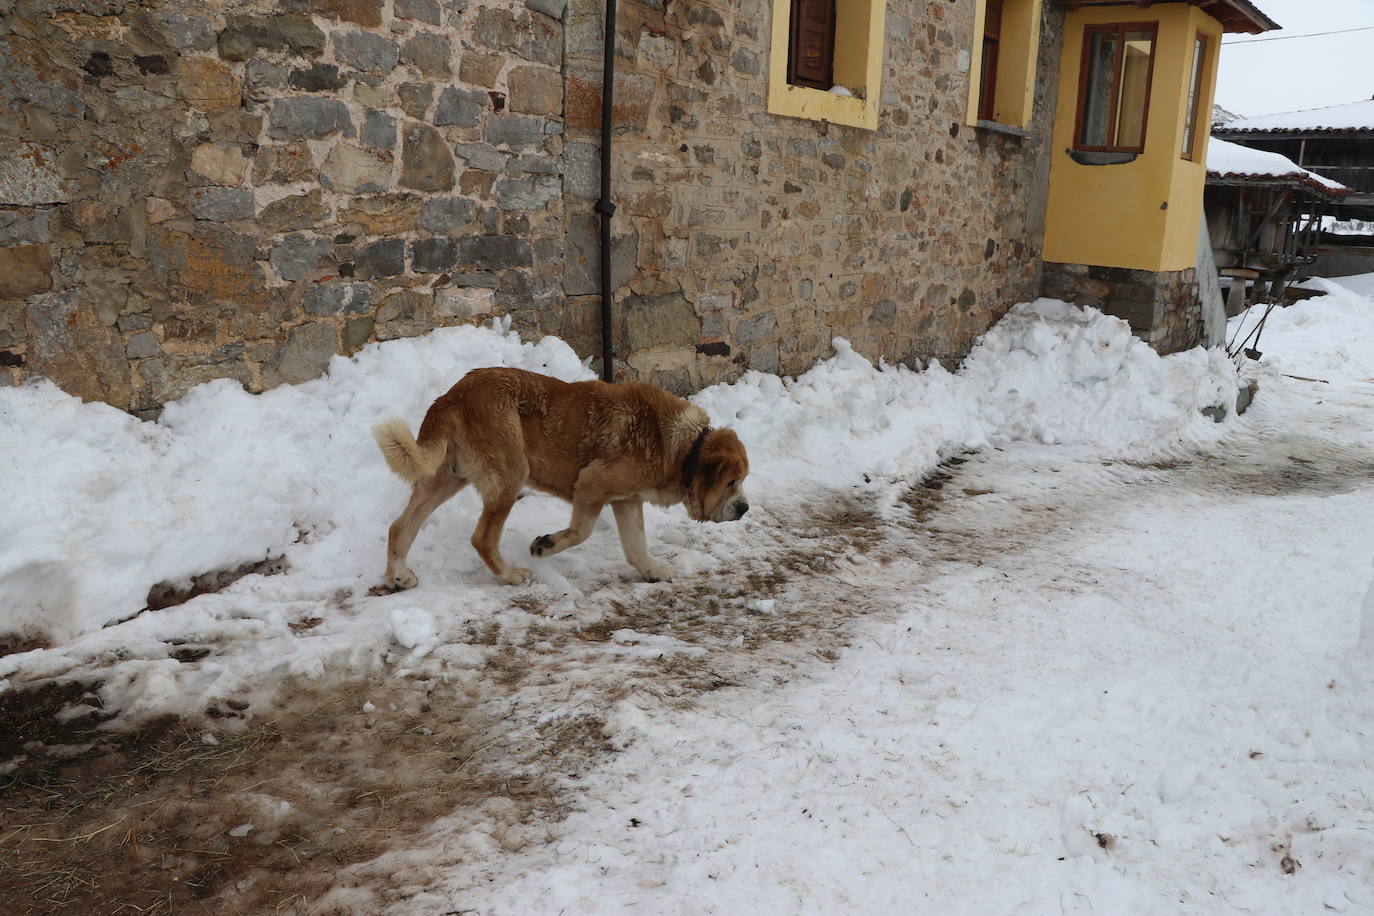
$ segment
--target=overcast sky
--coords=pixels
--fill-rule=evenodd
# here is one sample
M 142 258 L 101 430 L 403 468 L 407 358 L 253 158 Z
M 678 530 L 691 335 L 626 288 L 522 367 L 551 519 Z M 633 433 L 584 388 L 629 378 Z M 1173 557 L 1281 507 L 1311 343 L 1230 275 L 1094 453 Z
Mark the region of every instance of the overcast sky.
M 1241 45 L 1253 36 L 1225 35 L 1216 98 L 1217 103 L 1238 114 L 1250 116 L 1333 105 L 1374 98 L 1374 27 L 1366 31 Z M 1285 28 L 1252 37 L 1269 38 L 1374 26 L 1374 0 L 1254 0 L 1256 6 Z

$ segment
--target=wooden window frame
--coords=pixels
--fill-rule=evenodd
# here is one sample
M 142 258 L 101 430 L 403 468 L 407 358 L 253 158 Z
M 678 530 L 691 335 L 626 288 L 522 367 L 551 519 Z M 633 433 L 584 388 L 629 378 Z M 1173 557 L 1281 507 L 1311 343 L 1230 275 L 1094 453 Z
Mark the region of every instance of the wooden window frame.
M 1143 153 L 1146 145 L 1150 106 L 1153 84 L 1153 74 L 1158 48 L 1159 22 L 1114 23 L 1086 25 L 1084 32 L 1074 135 L 1074 149 L 1089 152 Z M 1088 85 L 1089 66 L 1094 35 L 1111 34 L 1117 37 L 1119 49 L 1113 66 L 1108 123 L 1113 134 L 1118 133 L 1117 112 L 1119 89 L 1125 58 L 1125 33 L 1132 31 L 1148 31 L 1151 35 L 1151 50 L 1141 124 L 1140 142 L 1138 146 L 1090 146 L 1083 143 Z
M 995 121 L 997 84 L 1002 20 L 1004 8 L 1004 0 L 986 0 L 982 46 L 980 85 L 977 118 L 989 122 Z
M 1195 57 L 1196 70 L 1190 76 L 1189 90 L 1194 92 L 1193 102 L 1184 126 L 1184 134 L 1188 142 L 1187 148 L 1182 150 L 1181 158 L 1190 161 L 1196 161 L 1201 123 L 1201 110 L 1205 75 L 1210 62 L 1209 58 L 1212 42 L 1208 35 L 1200 31 L 1195 34 L 1193 49 L 1195 55 L 1198 42 L 1202 43 L 1202 51 L 1200 57 Z
M 802 4 L 801 0 L 790 0 L 790 17 L 787 66 L 787 84 L 828 91 L 834 84 L 834 63 L 837 13 L 835 0 L 828 0 L 828 17 L 826 35 L 828 42 L 828 55 L 826 59 L 826 78 L 816 79 L 799 74 Z M 826 0 L 812 0 L 812 2 L 826 2 Z

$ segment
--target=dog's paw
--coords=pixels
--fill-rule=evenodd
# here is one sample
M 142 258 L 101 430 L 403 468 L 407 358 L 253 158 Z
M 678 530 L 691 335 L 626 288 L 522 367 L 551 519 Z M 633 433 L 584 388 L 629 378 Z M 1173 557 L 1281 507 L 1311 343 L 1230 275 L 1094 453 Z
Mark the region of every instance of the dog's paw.
M 555 546 L 555 541 L 553 535 L 547 534 L 538 537 L 530 544 L 530 554 L 535 557 L 542 557 L 553 550 Z
M 509 566 L 502 575 L 498 576 L 499 581 L 503 584 L 516 586 L 521 585 L 529 581 L 532 577 L 532 571 L 526 568 L 514 566 Z
M 652 562 L 639 567 L 638 570 L 645 581 L 650 582 L 672 582 L 673 574 L 672 568 L 664 564 L 656 562 Z
M 384 582 L 384 586 L 394 591 L 406 590 L 415 587 L 418 583 L 418 578 L 408 567 L 399 574 L 385 577 Z

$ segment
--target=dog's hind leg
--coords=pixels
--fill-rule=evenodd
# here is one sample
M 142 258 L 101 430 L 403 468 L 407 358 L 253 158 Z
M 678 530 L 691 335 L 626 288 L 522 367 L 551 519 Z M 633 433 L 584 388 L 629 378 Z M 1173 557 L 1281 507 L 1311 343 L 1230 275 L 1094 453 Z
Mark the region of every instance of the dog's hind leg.
M 407 589 L 415 586 L 418 580 L 414 573 L 405 566 L 408 553 L 422 525 L 435 510 L 464 487 L 468 481 L 443 467 L 436 474 L 415 483 L 407 506 L 390 527 L 388 535 L 388 559 L 384 582 L 385 586 L 395 589 Z
M 643 520 L 643 503 L 639 500 L 626 500 L 612 503 L 612 509 L 617 523 L 620 540 L 626 559 L 643 577 L 646 581 L 672 581 L 672 570 L 667 566 L 654 560 L 648 553 Z

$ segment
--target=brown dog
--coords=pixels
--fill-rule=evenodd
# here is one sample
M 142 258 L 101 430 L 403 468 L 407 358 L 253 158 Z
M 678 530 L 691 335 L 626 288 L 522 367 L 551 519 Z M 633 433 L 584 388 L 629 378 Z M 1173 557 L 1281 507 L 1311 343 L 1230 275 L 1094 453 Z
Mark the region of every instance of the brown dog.
M 406 566 L 406 556 L 421 526 L 436 508 L 472 482 L 484 504 L 470 543 L 502 584 L 520 584 L 531 578 L 530 570 L 505 563 L 498 548 L 503 525 L 523 485 L 529 485 L 572 502 L 570 527 L 535 539 L 529 550 L 533 556 L 550 556 L 587 539 L 604 505 L 612 505 L 626 559 L 647 581 L 670 580 L 672 571 L 648 555 L 643 525 L 643 501 L 665 506 L 681 502 L 694 520 L 722 522 L 739 519 L 749 508 L 741 485 L 749 470 L 745 448 L 731 429 L 712 429 L 704 411 L 667 392 L 642 383 L 567 382 L 514 368 L 488 368 L 471 371 L 429 407 L 416 440 L 402 419 L 389 419 L 377 425 L 373 432 L 390 468 L 414 487 L 407 507 L 390 527 L 385 585 L 394 588 L 413 588 L 418 579 Z

